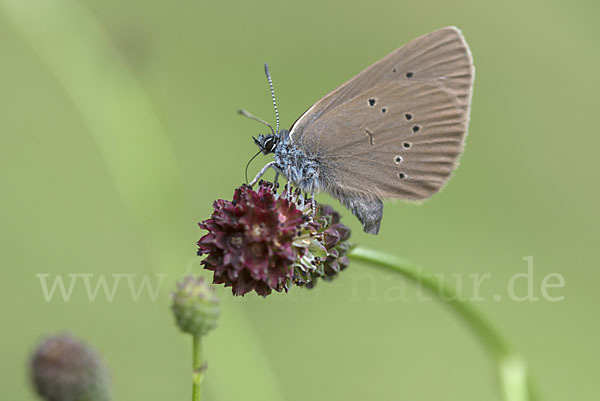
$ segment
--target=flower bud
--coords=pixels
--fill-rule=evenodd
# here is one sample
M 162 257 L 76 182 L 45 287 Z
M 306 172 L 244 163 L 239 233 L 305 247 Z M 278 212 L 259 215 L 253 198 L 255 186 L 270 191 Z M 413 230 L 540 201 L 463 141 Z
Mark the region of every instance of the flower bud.
M 177 283 L 177 288 L 172 294 L 172 309 L 176 319 L 177 324 L 182 331 L 195 335 L 203 336 L 217 326 L 217 320 L 220 314 L 219 301 L 213 287 L 209 284 L 201 277 L 196 277 L 188 275 L 181 281 Z

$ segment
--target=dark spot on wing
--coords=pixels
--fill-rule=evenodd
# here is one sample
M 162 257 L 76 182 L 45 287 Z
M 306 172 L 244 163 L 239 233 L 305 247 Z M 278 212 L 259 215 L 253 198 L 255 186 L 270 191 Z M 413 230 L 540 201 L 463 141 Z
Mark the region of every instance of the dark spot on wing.
M 412 72 L 407 72 L 406 75 L 407 78 L 412 78 L 414 75 L 414 73 Z
M 413 125 L 412 127 L 412 131 L 415 133 L 419 132 L 419 131 L 421 127 L 418 125 Z
M 374 106 L 376 102 L 376 99 L 375 98 L 372 98 L 368 99 L 368 102 L 370 106 Z
M 411 120 L 413 117 L 414 116 L 410 113 L 406 113 L 405 115 L 405 119 L 407 120 Z

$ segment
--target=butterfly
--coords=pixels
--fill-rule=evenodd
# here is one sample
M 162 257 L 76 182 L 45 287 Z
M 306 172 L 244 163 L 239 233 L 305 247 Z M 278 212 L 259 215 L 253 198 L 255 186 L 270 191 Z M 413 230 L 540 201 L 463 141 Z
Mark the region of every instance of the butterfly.
M 325 191 L 336 198 L 359 219 L 366 233 L 378 234 L 382 218 L 384 199 L 397 199 L 417 202 L 429 198 L 443 187 L 456 167 L 457 161 L 463 150 L 468 127 L 474 77 L 474 68 L 470 50 L 460 30 L 454 27 L 446 27 L 417 38 L 401 47 L 367 68 L 319 100 L 296 120 L 289 130 L 279 130 L 279 118 L 271 79 L 267 64 L 265 70 L 270 86 L 277 119 L 277 129 L 273 130 L 271 125 L 243 110 L 239 112 L 271 127 L 271 134 L 254 137 L 260 153 L 274 154 L 274 160 L 266 165 L 249 185 L 255 184 L 269 168 L 273 168 L 306 193 L 312 194 L 314 206 L 314 192 Z

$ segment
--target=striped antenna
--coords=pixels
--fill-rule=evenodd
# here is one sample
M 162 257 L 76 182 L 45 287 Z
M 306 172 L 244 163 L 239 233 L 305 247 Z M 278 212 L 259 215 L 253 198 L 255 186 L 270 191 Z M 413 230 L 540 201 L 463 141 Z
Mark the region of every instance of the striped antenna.
M 271 77 L 269 72 L 269 68 L 267 63 L 266 62 L 264 66 L 265 68 L 265 73 L 268 80 L 271 92 L 273 104 L 274 106 L 276 117 L 276 132 L 279 133 L 279 116 L 276 102 L 274 90 Z

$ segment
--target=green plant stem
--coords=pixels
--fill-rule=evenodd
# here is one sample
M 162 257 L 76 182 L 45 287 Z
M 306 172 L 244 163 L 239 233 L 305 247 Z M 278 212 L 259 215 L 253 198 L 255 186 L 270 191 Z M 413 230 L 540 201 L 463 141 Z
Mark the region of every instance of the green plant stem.
M 370 264 L 377 267 L 396 272 L 428 290 L 439 300 L 443 302 L 462 318 L 465 323 L 474 333 L 494 359 L 504 400 L 509 401 L 532 401 L 528 371 L 524 360 L 519 353 L 513 350 L 497 331 L 469 302 L 462 300 L 456 290 L 434 276 L 423 271 L 422 267 L 398 257 L 360 247 L 354 247 L 347 256 L 352 259 Z
M 192 401 L 201 401 L 201 394 L 202 384 L 204 372 L 204 368 L 202 352 L 202 335 L 193 335 L 193 344 L 192 348 L 193 358 L 193 378 L 192 397 Z

